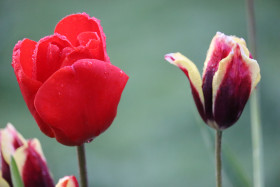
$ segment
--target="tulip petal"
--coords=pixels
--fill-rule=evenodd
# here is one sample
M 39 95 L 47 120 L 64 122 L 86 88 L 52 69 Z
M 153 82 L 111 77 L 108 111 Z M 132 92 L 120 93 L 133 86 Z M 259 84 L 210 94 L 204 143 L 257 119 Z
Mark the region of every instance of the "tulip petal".
M 24 186 L 33 187 L 52 187 L 55 185 L 54 184 L 48 169 L 45 158 L 42 152 L 41 146 L 38 140 L 34 139 L 29 141 L 28 140 L 28 144 L 23 146 L 16 150 L 15 155 L 14 153 L 14 158 L 18 167 L 19 172 L 22 178 L 24 185 Z
M 89 47 L 79 46 L 67 54 L 67 55 L 64 59 L 61 65 L 61 68 L 66 66 L 70 66 L 74 64 L 77 60 L 84 59 L 97 59 L 93 57 L 96 57 L 94 53 L 92 53 L 91 49 L 87 48 Z
M 30 78 L 32 77 L 33 65 L 33 61 L 32 57 L 36 44 L 36 42 L 28 39 L 24 39 L 24 40 L 18 42 L 15 47 L 14 49 L 14 55 L 19 55 L 19 62 L 21 66 L 22 70 L 26 76 L 27 76 Z M 21 53 L 19 54 L 15 54 L 16 53 Z
M 96 32 L 83 32 L 78 35 L 78 39 L 81 46 L 85 46 L 90 52 L 92 56 L 93 59 L 97 59 L 102 61 L 106 60 L 104 58 L 104 52 L 102 44 L 100 39 Z
M 6 128 L 1 130 L 0 133 L 0 140 L 1 150 L 1 154 L 7 163 L 10 164 L 10 159 L 13 154 L 14 154 L 15 150 L 25 144 L 26 144 L 26 141 L 21 134 L 16 131 L 12 124 L 8 123 Z
M 106 51 L 106 37 L 100 24 L 100 20 L 97 19 L 93 17 L 91 17 L 85 13 L 81 13 L 83 14 L 76 14 L 70 15 L 64 18 L 57 24 L 54 32 L 66 36 L 69 40 L 74 46 L 79 46 L 80 44 L 78 37 L 79 34 L 85 32 L 96 32 L 99 37 L 101 40 L 101 46 L 103 46 L 104 56 L 104 61 L 108 62 L 110 61 Z
M 58 34 L 54 34 L 54 35 L 43 37 L 37 44 L 34 53 L 35 66 L 33 72 L 33 77 L 37 80 L 43 82 L 51 75 L 57 70 L 59 69 L 63 60 L 68 53 L 64 54 L 62 53 L 65 52 L 64 48 L 71 47 L 71 45 L 67 39 L 65 37 Z
M 250 95 L 254 85 L 257 81 L 260 70 L 258 65 L 256 61 L 252 59 L 247 56 L 246 52 L 240 44 L 236 43 L 228 56 L 220 62 L 218 69 L 213 78 L 213 99 L 214 103 L 213 108 L 214 114 L 214 118 L 220 129 L 225 129 L 229 127 L 236 122 L 239 118 L 248 99 Z
M 3 187 L 10 187 L 9 183 L 3 178 L 0 176 L 0 186 Z
M 123 90 L 129 77 L 122 70 L 117 67 L 99 60 L 87 59 L 76 61 L 72 66 L 67 66 L 57 71 L 42 85 L 37 94 L 35 100 L 35 107 L 42 118 L 46 123 L 50 124 L 55 134 L 57 140 L 64 145 L 79 145 L 97 136 L 109 127 L 113 120 L 116 114 L 119 101 Z
M 32 41 L 28 39 L 24 39 L 24 40 L 18 42 L 14 48 L 12 65 L 21 91 L 24 99 L 31 113 L 37 122 L 42 132 L 44 132 L 47 136 L 52 137 L 54 136 L 51 129 L 42 121 L 40 117 L 37 113 L 34 107 L 34 98 L 38 90 L 42 83 L 41 82 L 31 78 L 31 67 L 33 68 L 34 67 L 29 64 L 33 64 L 32 57 L 33 52 L 35 48 L 36 42 Z M 29 67 L 30 65 L 30 68 L 26 68 Z
M 195 64 L 186 57 L 179 53 L 172 53 L 165 55 L 165 59 L 172 64 L 180 68 L 185 74 L 188 77 L 192 91 L 192 94 L 196 105 L 201 116 L 204 121 L 206 120 L 205 116 L 204 107 L 204 98 L 202 90 L 202 82 L 200 74 Z
M 59 180 L 58 185 L 57 183 L 56 187 L 79 187 L 78 181 L 77 180 L 75 176 L 66 176 Z
M 222 33 L 218 32 L 217 33 L 211 42 L 204 65 L 203 74 L 203 82 L 202 87 L 204 95 L 205 103 L 205 110 L 207 121 L 208 119 L 207 124 L 213 124 L 213 120 L 212 101 L 212 85 L 213 77 L 218 68 L 220 61 L 228 56 L 233 46 L 234 42 L 233 38 L 231 36 L 227 36 Z

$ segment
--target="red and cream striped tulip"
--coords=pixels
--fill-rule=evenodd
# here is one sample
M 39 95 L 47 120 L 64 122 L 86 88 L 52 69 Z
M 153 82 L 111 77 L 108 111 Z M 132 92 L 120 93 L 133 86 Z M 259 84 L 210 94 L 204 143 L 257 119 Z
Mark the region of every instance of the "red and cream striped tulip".
M 209 48 L 204 66 L 202 80 L 198 70 L 194 63 L 180 53 L 172 53 L 165 55 L 165 59 L 172 64 L 177 66 L 185 73 L 189 80 L 194 100 L 200 115 L 205 122 L 207 124 L 213 128 L 218 130 L 222 130 L 227 128 L 234 124 L 239 118 L 250 95 L 260 80 L 260 69 L 257 61 L 253 59 L 249 51 L 246 46 L 244 39 L 233 36 L 228 36 L 222 33 L 218 32 L 217 33 L 212 40 Z
M 21 134 L 16 131 L 12 124 L 7 124 L 7 127 L 3 129 L 0 130 L 0 143 L 1 163 L 1 169 L 2 175 L 1 173 L 2 179 L 0 179 L 0 182 L 1 186 L 4 182 L 2 181 L 4 180 L 10 185 L 12 184 L 11 180 L 10 167 L 11 157 L 18 148 L 27 143 L 26 142 L 26 141 Z
M 30 140 L 24 145 L 17 149 L 14 154 L 14 158 L 18 168 L 21 177 L 24 184 L 24 186 L 29 187 L 54 187 L 53 179 L 52 179 L 51 175 L 47 166 L 46 160 L 43 154 L 40 143 L 37 139 L 34 139 Z
M 57 184 L 56 187 L 79 187 L 79 185 L 75 176 L 66 176 L 62 178 L 61 178 Z

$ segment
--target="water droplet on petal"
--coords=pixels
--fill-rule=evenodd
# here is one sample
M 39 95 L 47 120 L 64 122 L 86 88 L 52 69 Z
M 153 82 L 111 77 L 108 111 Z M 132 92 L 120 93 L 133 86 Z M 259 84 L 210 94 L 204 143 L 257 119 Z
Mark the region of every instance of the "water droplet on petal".
M 86 143 L 89 143 L 93 141 L 93 138 L 92 138 L 88 140 L 87 139 Z

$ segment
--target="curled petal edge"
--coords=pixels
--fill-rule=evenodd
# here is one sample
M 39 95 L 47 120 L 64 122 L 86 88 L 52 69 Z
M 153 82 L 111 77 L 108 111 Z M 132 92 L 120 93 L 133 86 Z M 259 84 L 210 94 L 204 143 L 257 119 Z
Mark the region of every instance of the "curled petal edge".
M 14 128 L 12 124 L 8 123 L 6 128 L 1 131 L 0 142 L 1 140 L 1 152 L 4 159 L 9 166 L 10 164 L 10 159 L 11 157 L 14 153 L 18 147 L 14 147 L 14 142 L 17 141 L 21 141 L 19 142 L 25 145 L 26 143 L 26 141 L 21 134 L 17 132 L 15 128 Z
M 190 82 L 191 87 L 194 99 L 197 106 L 200 114 L 204 121 L 206 120 L 204 116 L 204 97 L 202 89 L 202 80 L 199 72 L 195 64 L 190 60 L 186 57 L 184 56 L 180 53 L 171 53 L 165 55 L 165 60 L 166 60 L 170 63 L 178 67 L 185 73 L 188 78 Z
M 220 62 L 219 65 L 218 69 L 213 78 L 213 101 L 215 100 L 217 92 L 223 80 L 226 73 L 227 63 L 231 61 L 229 60 L 232 59 L 234 55 L 234 51 L 238 44 L 235 45 L 235 46 L 227 57 Z M 248 54 L 244 49 L 242 45 L 240 48 L 240 50 L 242 58 L 247 64 L 251 73 L 251 84 L 252 82 L 251 89 L 251 93 L 261 79 L 260 70 L 259 66 L 256 60 L 249 58 Z

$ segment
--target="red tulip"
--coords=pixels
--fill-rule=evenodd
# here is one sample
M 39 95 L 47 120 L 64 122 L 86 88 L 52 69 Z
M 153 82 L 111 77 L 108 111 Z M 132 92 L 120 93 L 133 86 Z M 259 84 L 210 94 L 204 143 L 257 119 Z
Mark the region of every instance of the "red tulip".
M 43 38 L 37 42 L 27 39 L 18 42 L 14 48 L 12 65 L 14 69 L 23 97 L 31 113 L 35 119 L 42 132 L 51 137 L 55 137 L 61 144 L 72 146 L 81 144 L 96 137 L 110 126 L 116 116 L 118 104 L 127 81 L 128 77 L 122 70 L 111 64 L 106 51 L 106 43 L 104 34 L 99 20 L 93 17 L 91 19 L 86 13 L 69 15 L 63 19 L 57 24 L 54 34 Z
M 79 187 L 79 185 L 75 176 L 67 176 L 59 180 L 58 185 L 57 183 L 56 187 Z
M 204 66 L 203 76 L 202 80 L 197 67 L 187 58 L 179 53 L 173 53 L 165 55 L 165 59 L 171 63 L 179 67 L 186 75 L 190 81 L 193 97 L 199 112 L 203 120 L 210 126 L 218 130 L 222 130 L 227 128 L 234 124 L 238 120 L 251 93 L 260 80 L 260 70 L 257 61 L 253 59 L 248 50 L 245 42 L 242 38 L 238 38 L 234 36 L 227 36 L 218 32 L 211 42 Z

